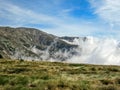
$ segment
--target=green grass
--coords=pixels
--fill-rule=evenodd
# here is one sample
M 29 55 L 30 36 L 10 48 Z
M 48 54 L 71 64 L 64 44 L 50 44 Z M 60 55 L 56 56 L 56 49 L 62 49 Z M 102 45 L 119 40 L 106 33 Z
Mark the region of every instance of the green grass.
M 120 66 L 112 66 L 94 65 L 76 64 L 61 63 L 55 62 L 44 62 L 28 61 L 12 60 L 4 59 L 0 59 L 0 90 L 120 90 Z

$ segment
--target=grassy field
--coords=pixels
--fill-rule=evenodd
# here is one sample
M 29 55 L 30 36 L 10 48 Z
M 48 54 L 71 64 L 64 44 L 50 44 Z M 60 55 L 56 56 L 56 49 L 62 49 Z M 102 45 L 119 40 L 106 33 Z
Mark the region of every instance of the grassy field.
M 4 59 L 0 59 L 0 90 L 120 90 L 120 66 L 111 66 L 93 65 L 76 64 L 72 64 L 53 62 L 42 62 L 28 61 L 12 60 Z

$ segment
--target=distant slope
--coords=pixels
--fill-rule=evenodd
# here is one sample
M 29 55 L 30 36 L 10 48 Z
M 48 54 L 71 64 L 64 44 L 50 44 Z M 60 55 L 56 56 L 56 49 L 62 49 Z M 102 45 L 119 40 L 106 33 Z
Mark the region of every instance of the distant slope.
M 59 55 L 61 54 L 55 53 L 60 51 L 64 53 L 64 52 L 68 51 L 77 47 L 77 45 L 72 45 L 65 42 L 60 39 L 59 38 L 59 37 L 49 34 L 48 34 L 37 29 L 31 28 L 26 28 L 22 27 L 18 28 L 4 27 L 0 27 L 0 57 L 3 58 L 21 59 L 26 59 L 33 60 L 31 59 L 41 60 L 46 59 L 46 60 L 51 58 L 55 59 L 57 58 L 59 60 L 63 60 L 70 57 L 70 55 L 68 57 L 62 56 Z M 73 50 L 72 51 L 70 54 L 74 54 Z

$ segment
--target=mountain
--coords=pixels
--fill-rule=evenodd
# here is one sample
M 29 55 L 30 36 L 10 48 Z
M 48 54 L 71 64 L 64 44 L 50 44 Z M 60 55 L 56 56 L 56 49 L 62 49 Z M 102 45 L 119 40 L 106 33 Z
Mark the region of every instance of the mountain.
M 73 37 L 63 36 L 65 37 L 60 37 L 60 39 L 67 40 L 67 41 L 72 42 L 76 39 L 82 39 L 80 40 L 85 41 L 89 38 L 85 37 Z
M 60 37 L 60 39 L 66 40 L 70 42 L 73 42 L 75 38 L 78 39 L 81 37 L 73 37 L 63 36 L 65 37 Z
M 64 60 L 71 57 L 73 54 L 77 54 L 76 53 L 74 49 L 78 47 L 77 45 L 73 45 L 66 42 L 59 37 L 49 34 L 37 29 L 31 28 L 20 27 L 18 28 L 4 27 L 0 27 L 0 58 L 4 58 L 19 59 L 36 60 L 48 60 L 52 58 L 53 59 Z M 66 55 L 63 54 L 67 52 L 69 51 L 70 52 Z

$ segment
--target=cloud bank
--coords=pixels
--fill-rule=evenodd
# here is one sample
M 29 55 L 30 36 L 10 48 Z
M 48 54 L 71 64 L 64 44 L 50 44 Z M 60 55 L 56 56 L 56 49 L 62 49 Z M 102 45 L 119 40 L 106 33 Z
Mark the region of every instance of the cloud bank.
M 93 37 L 87 37 L 85 41 L 80 39 L 75 39 L 74 41 L 75 45 L 77 41 L 77 45 L 79 45 L 79 49 L 78 47 L 77 51 L 79 54 L 75 56 L 74 56 L 70 59 L 66 60 L 69 62 L 74 63 L 86 63 L 91 64 L 89 63 L 94 64 L 109 65 L 120 65 L 120 48 L 119 43 L 120 45 L 119 41 L 116 40 L 111 38 L 107 38 L 101 39 Z

